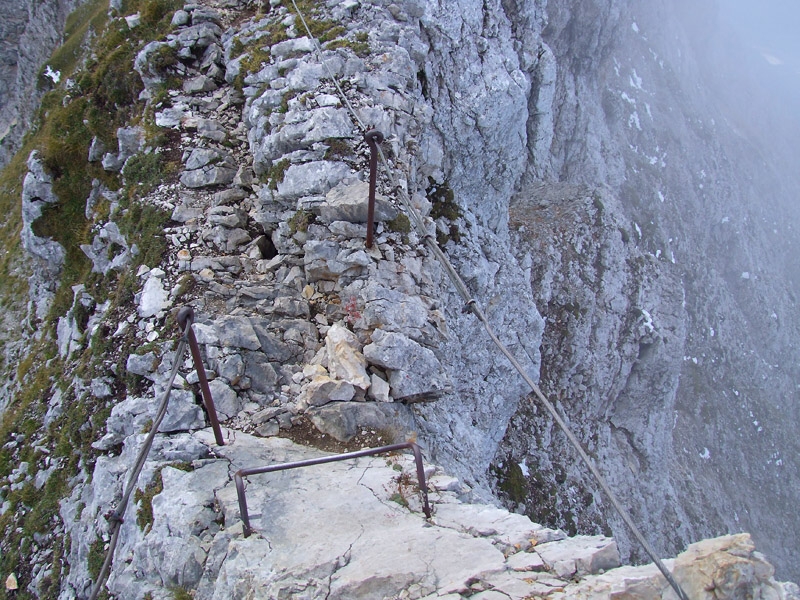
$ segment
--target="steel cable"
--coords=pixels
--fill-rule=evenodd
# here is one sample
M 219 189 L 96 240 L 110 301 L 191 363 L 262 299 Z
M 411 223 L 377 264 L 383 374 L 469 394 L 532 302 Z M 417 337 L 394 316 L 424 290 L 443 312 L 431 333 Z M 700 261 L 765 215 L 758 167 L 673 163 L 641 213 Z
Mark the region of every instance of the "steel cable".
M 171 390 L 181 362 L 185 354 L 187 342 L 187 336 L 185 331 L 180 339 L 174 360 L 168 384 L 163 396 L 149 433 L 135 461 L 133 470 L 130 474 L 121 500 L 114 511 L 107 518 L 111 524 L 112 532 L 106 556 L 89 600 L 96 600 L 108 576 L 113 557 L 118 541 L 124 514 L 141 472 L 151 449 L 155 436 L 166 413 Z
M 379 154 L 385 171 L 421 238 L 444 268 L 450 280 L 465 303 L 465 310 L 471 310 L 481 322 L 493 342 L 511 363 L 554 419 L 566 436 L 611 502 L 617 512 L 681 600 L 688 600 L 688 596 L 666 567 L 647 540 L 643 536 L 625 508 L 621 504 L 577 438 L 552 404 L 541 391 L 539 387 L 528 375 L 522 366 L 494 333 L 486 317 L 470 294 L 465 284 L 450 262 L 439 247 L 432 234 L 428 233 L 421 216 L 412 204 L 405 189 L 401 186 L 397 177 L 379 145 Z M 294 0 L 291 1 L 306 31 L 320 55 L 320 60 L 327 71 L 356 124 L 366 133 L 367 128 L 360 118 L 338 82 L 337 78 L 322 58 L 322 47 L 312 33 L 302 13 Z

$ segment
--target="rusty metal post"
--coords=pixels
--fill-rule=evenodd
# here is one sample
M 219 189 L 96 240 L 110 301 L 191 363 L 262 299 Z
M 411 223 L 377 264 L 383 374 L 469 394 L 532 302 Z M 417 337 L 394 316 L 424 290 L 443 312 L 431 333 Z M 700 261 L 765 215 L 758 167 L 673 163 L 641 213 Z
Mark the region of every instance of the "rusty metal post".
M 373 244 L 374 217 L 377 173 L 378 151 L 378 145 L 384 141 L 384 135 L 379 131 L 374 129 L 366 132 L 364 136 L 365 140 L 370 148 L 370 168 L 369 191 L 368 210 L 366 247 L 371 248 Z
M 246 470 L 239 470 L 234 475 L 234 480 L 237 492 L 240 514 L 243 524 L 243 533 L 245 538 L 249 537 L 252 533 L 252 529 L 250 524 L 249 515 L 246 499 L 244 483 L 242 474 Z
M 203 364 L 198 343 L 192 327 L 194 316 L 194 310 L 190 307 L 182 307 L 177 314 L 177 321 L 179 326 L 186 336 L 188 340 L 193 361 L 198 377 L 204 403 L 214 434 L 217 445 L 221 446 L 225 445 L 212 396 Z
M 361 457 L 387 453 L 405 449 L 411 449 L 414 455 L 419 485 L 423 498 L 423 510 L 426 518 L 431 518 L 431 513 L 428 496 L 428 492 L 420 447 L 413 441 L 397 444 L 336 455 L 332 455 L 323 457 L 248 469 L 240 469 L 233 475 L 236 487 L 241 518 L 243 522 L 243 529 L 244 537 L 249 537 L 252 533 L 245 493 L 245 488 L 243 478 L 248 476 L 323 464 Z

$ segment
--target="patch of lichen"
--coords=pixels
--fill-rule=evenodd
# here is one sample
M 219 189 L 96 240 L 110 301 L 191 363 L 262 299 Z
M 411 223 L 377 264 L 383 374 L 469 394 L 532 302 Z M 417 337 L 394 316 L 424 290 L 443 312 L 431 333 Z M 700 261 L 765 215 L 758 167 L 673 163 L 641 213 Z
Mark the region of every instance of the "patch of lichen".
M 327 138 L 324 142 L 328 147 L 324 156 L 325 160 L 340 160 L 344 158 L 355 156 L 355 153 L 349 143 L 345 139 L 337 138 Z
M 407 215 L 403 213 L 399 213 L 396 217 L 386 222 L 387 229 L 392 232 L 400 233 L 403 239 L 404 243 L 406 243 L 407 237 L 411 230 L 411 223 Z
M 277 190 L 278 184 L 283 182 L 285 174 L 291 164 L 288 159 L 284 159 L 273 164 L 267 173 L 268 187 L 273 190 Z
M 447 182 L 437 183 L 433 178 L 429 178 L 429 186 L 426 191 L 426 195 L 431 204 L 430 217 L 436 221 L 442 219 L 446 222 L 444 231 L 441 223 L 437 224 L 437 242 L 441 247 L 451 240 L 457 243 L 462 239 L 458 221 L 463 216 L 463 212 L 456 202 L 454 193 Z
M 152 481 L 145 486 L 144 490 L 140 489 L 136 489 L 134 493 L 134 500 L 139 506 L 137 510 L 137 523 L 142 531 L 153 524 L 154 518 L 152 502 L 154 497 L 162 492 L 164 488 L 162 472 L 165 467 L 169 466 L 184 471 L 189 471 L 193 470 L 191 463 L 181 462 L 177 462 L 162 466 L 156 469 Z
M 303 210 L 299 210 L 289 219 L 288 223 L 290 232 L 293 235 L 298 232 L 305 232 L 308 230 L 308 226 L 315 221 L 315 215 L 309 211 Z
M 345 48 L 349 49 L 360 58 L 367 58 L 371 53 L 371 49 L 369 45 L 366 41 L 351 40 L 343 37 L 341 38 L 335 39 L 325 44 L 324 49 L 333 50 L 340 48 Z

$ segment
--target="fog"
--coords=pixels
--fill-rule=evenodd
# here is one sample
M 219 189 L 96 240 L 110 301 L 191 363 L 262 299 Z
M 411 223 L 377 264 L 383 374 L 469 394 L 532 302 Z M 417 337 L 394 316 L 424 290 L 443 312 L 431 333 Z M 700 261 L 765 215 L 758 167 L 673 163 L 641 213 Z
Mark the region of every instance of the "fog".
M 800 3 L 796 0 L 761 0 L 757 2 L 750 0 L 719 0 L 719 9 L 724 22 L 741 35 L 743 41 L 759 51 L 767 63 L 775 67 L 783 66 L 800 78 L 800 37 L 798 33 L 800 26 Z
M 796 0 L 718 0 L 718 7 L 723 26 L 727 27 L 750 54 L 752 67 L 759 71 L 759 82 L 764 86 L 774 87 L 775 93 L 780 94 L 779 102 L 787 108 L 796 119 L 800 119 L 800 25 L 800 2 Z

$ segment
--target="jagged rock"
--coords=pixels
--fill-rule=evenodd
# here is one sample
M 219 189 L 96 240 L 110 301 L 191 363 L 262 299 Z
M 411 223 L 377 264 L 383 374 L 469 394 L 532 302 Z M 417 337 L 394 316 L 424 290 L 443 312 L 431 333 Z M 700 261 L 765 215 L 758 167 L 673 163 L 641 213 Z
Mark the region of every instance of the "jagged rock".
M 211 8 L 200 6 L 195 6 L 191 12 L 191 20 L 193 25 L 197 25 L 203 23 L 214 23 L 220 26 L 221 22 L 221 18 L 219 12 Z
M 332 241 L 325 241 L 309 240 L 304 246 L 304 263 L 306 278 L 309 282 L 313 282 L 322 279 L 335 281 L 341 273 L 346 270 L 343 264 L 336 262 L 336 258 L 340 250 L 340 246 L 336 243 Z
M 96 220 L 98 216 L 95 210 L 96 205 L 103 199 L 110 203 L 110 212 L 114 214 L 119 196 L 119 192 L 113 192 L 106 187 L 103 183 L 96 179 L 92 179 L 92 189 L 86 201 L 85 214 L 86 219 L 92 221 Z M 135 244 L 131 248 L 132 251 L 136 247 Z
M 293 350 L 277 336 L 269 330 L 267 322 L 253 319 L 251 323 L 260 345 L 260 347 L 269 361 L 281 363 L 288 361 L 294 354 Z
M 548 569 L 563 579 L 568 579 L 576 575 L 594 574 L 620 566 L 620 559 L 618 549 L 613 539 L 601 536 L 577 536 L 563 540 L 540 544 L 535 547 L 535 551 L 540 555 Z
M 471 535 L 494 538 L 495 542 L 506 547 L 525 550 L 530 547 L 536 531 L 541 530 L 542 526 L 532 522 L 527 516 L 515 514 L 493 506 L 480 504 L 457 504 L 444 504 L 437 508 L 436 522 L 444 526 L 452 527 Z
M 57 327 L 57 344 L 60 357 L 65 358 L 80 347 L 80 342 L 83 336 L 74 319 L 67 316 L 59 317 Z
M 220 150 L 213 148 L 194 148 L 185 161 L 185 166 L 187 170 L 193 170 L 201 168 L 210 164 L 228 164 L 232 167 L 232 160 L 229 154 Z
M 213 200 L 214 206 L 222 206 L 232 204 L 236 204 L 248 196 L 248 195 L 245 191 L 238 187 L 234 187 L 220 191 L 214 194 Z
M 736 598 L 744 596 L 769 598 L 781 598 L 782 587 L 773 578 L 775 570 L 755 548 L 749 534 L 744 533 L 706 540 L 692 544 L 674 560 L 673 575 L 690 598 L 700 600 L 712 600 L 716 598 Z
M 125 238 L 120 231 L 115 222 L 108 222 L 102 226 L 93 239 L 91 245 L 83 244 L 79 247 L 93 263 L 93 272 L 100 273 L 106 275 L 109 271 L 122 269 L 130 263 L 133 254 Z
M 186 170 L 181 176 L 180 180 L 186 187 L 195 188 L 219 185 L 226 185 L 231 183 L 236 173 L 236 165 L 233 159 L 228 153 L 212 148 L 194 148 L 186 160 Z
M 271 48 L 271 55 L 282 58 L 291 55 L 302 52 L 306 53 L 314 51 L 314 46 L 310 38 L 304 36 L 275 44 Z
M 392 402 L 392 398 L 390 396 L 390 387 L 388 382 L 387 382 L 381 377 L 373 373 L 370 377 L 370 386 L 367 392 L 369 398 L 379 402 Z
M 190 49 L 204 49 L 213 44 L 218 43 L 222 32 L 221 27 L 212 21 L 191 25 L 179 31 L 174 41 L 183 48 Z
M 218 86 L 214 79 L 205 75 L 201 74 L 184 81 L 183 86 L 183 91 L 189 94 L 197 94 L 214 90 L 218 88 Z
M 185 223 L 192 220 L 196 220 L 201 217 L 203 213 L 201 209 L 191 207 L 185 204 L 181 204 L 176 206 L 171 215 L 171 220 L 181 223 Z
M 133 29 L 137 27 L 141 24 L 141 14 L 137 12 L 136 14 L 125 16 L 124 19 L 129 29 Z
M 181 27 L 187 25 L 189 22 L 190 17 L 189 13 L 182 9 L 178 9 L 174 14 L 171 21 L 171 25 L 175 27 Z
M 92 445 L 97 449 L 107 450 L 121 443 L 131 435 L 147 432 L 156 414 L 156 410 L 161 399 L 136 397 L 130 397 L 114 405 L 110 416 L 106 423 L 106 435 Z M 173 432 L 204 428 L 205 421 L 202 409 L 195 401 L 194 394 L 188 390 L 171 390 L 167 411 L 159 428 L 159 432 Z
M 517 552 L 507 558 L 506 563 L 512 570 L 525 572 L 532 571 L 541 571 L 545 569 L 545 564 L 540 555 L 535 552 Z
M 245 366 L 244 361 L 241 356 L 237 354 L 233 354 L 217 360 L 217 364 L 216 369 L 217 375 L 227 380 L 228 384 L 232 386 L 237 386 L 244 375 L 245 371 Z
M 155 353 L 151 351 L 142 355 L 134 354 L 129 355 L 126 362 L 126 369 L 131 373 L 149 378 L 156 370 L 159 364 L 159 360 Z
M 274 314 L 288 317 L 305 318 L 310 318 L 310 310 L 308 302 L 302 299 L 297 299 L 292 297 L 282 296 L 274 299 L 272 309 Z
M 330 402 L 348 402 L 353 399 L 355 393 L 355 389 L 353 385 L 344 381 L 338 381 L 323 375 L 317 375 L 303 389 L 298 399 L 299 404 L 309 406 L 321 406 Z
M 198 119 L 197 126 L 197 131 L 199 136 L 210 139 L 221 143 L 227 138 L 227 131 L 218 121 L 211 119 Z
M 378 431 L 385 436 L 386 444 L 403 442 L 413 435 L 415 429 L 412 416 L 406 406 L 391 404 L 364 402 L 332 402 L 321 406 L 307 410 L 306 414 L 318 430 L 329 435 L 342 442 L 347 442 L 365 430 L 370 431 Z
M 369 389 L 371 383 L 366 368 L 367 363 L 361 351 L 361 346 L 355 334 L 339 324 L 333 324 L 326 334 L 325 343 L 328 355 L 328 370 L 332 378 L 347 382 L 363 390 Z
M 96 162 L 101 160 L 106 151 L 105 145 L 98 137 L 93 137 L 92 141 L 89 148 L 88 159 L 89 162 Z
M 29 253 L 41 259 L 45 263 L 47 270 L 58 274 L 65 257 L 65 251 L 61 245 L 50 239 L 40 238 L 35 235 L 30 226 L 41 216 L 43 208 L 48 204 L 54 204 L 59 201 L 52 190 L 52 178 L 46 171 L 37 151 L 33 150 L 29 156 L 27 162 L 28 172 L 24 178 L 21 197 L 22 201 L 22 217 L 23 225 L 20 234 L 23 247 Z
M 274 391 L 278 380 L 277 374 L 264 353 L 260 352 L 247 352 L 244 354 L 245 360 L 245 369 L 244 373 L 250 380 L 252 390 L 258 393 L 269 393 Z
M 271 161 L 291 152 L 310 147 L 314 144 L 336 138 L 350 138 L 353 134 L 353 125 L 346 110 L 327 107 L 310 110 L 298 110 L 292 111 L 287 115 L 282 127 L 273 133 L 263 136 L 254 152 L 254 156 L 261 162 Z
M 112 391 L 110 385 L 110 380 L 107 378 L 93 378 L 90 383 L 90 389 L 93 396 L 102 399 L 112 396 Z
M 241 348 L 252 350 L 257 350 L 261 348 L 261 343 L 252 323 L 250 319 L 244 316 L 227 316 L 217 320 L 214 324 L 215 333 L 220 344 L 226 347 Z
M 403 334 L 388 332 L 378 329 L 372 333 L 372 342 L 364 347 L 364 355 L 369 363 L 377 365 L 388 371 L 391 393 L 395 400 L 404 400 L 408 402 L 433 399 L 450 389 L 451 384 L 439 361 L 431 350 L 423 347 Z
M 138 312 L 140 317 L 147 318 L 157 315 L 168 308 L 171 304 L 169 293 L 163 286 L 162 278 L 151 274 L 146 280 L 138 299 Z
M 209 223 L 215 225 L 221 225 L 225 227 L 233 229 L 246 225 L 247 218 L 245 213 L 232 207 L 223 205 L 214 207 L 208 210 L 207 214 Z
M 433 344 L 443 332 L 433 325 L 436 321 L 443 329 L 443 317 L 437 312 L 432 315 L 418 295 L 410 295 L 387 288 L 374 281 L 369 281 L 359 293 L 364 308 L 362 312 L 363 324 L 364 329 L 382 329 L 403 334 L 420 343 L 427 344 Z
M 325 203 L 318 205 L 315 210 L 326 224 L 336 221 L 345 221 L 353 223 L 367 223 L 369 186 L 368 182 L 358 182 L 350 185 L 341 184 L 329 191 L 325 197 Z M 395 218 L 399 212 L 387 199 L 380 195 L 376 195 L 375 206 L 375 221 L 387 221 Z
M 176 129 L 187 126 L 191 119 L 192 114 L 188 105 L 183 102 L 175 102 L 173 106 L 164 108 L 156 112 L 155 117 L 156 125 L 167 128 Z
M 693 544 L 675 559 L 664 560 L 664 564 L 671 572 L 689 598 L 703 600 L 740 597 L 767 598 L 794 600 L 800 597 L 800 589 L 796 584 L 776 582 L 773 578 L 774 570 L 755 549 L 748 534 L 737 534 L 703 541 Z M 590 576 L 568 590 L 578 598 L 601 597 L 623 597 L 635 600 L 675 598 L 675 594 L 654 564 L 639 567 L 623 567 L 609 571 L 602 575 Z
M 227 420 L 237 415 L 242 408 L 242 404 L 236 392 L 222 381 L 217 378 L 209 382 L 209 388 L 220 420 Z
M 278 195 L 283 199 L 292 200 L 300 197 L 326 193 L 330 189 L 350 174 L 350 167 L 344 163 L 328 161 L 313 161 L 305 164 L 294 164 L 288 167 L 284 175 L 283 181 L 279 182 L 277 186 Z
M 125 164 L 129 158 L 142 151 L 144 144 L 144 130 L 140 127 L 124 127 L 117 130 L 118 149 L 117 153 L 106 153 L 102 159 L 102 166 L 106 171 L 117 172 L 122 171 Z

